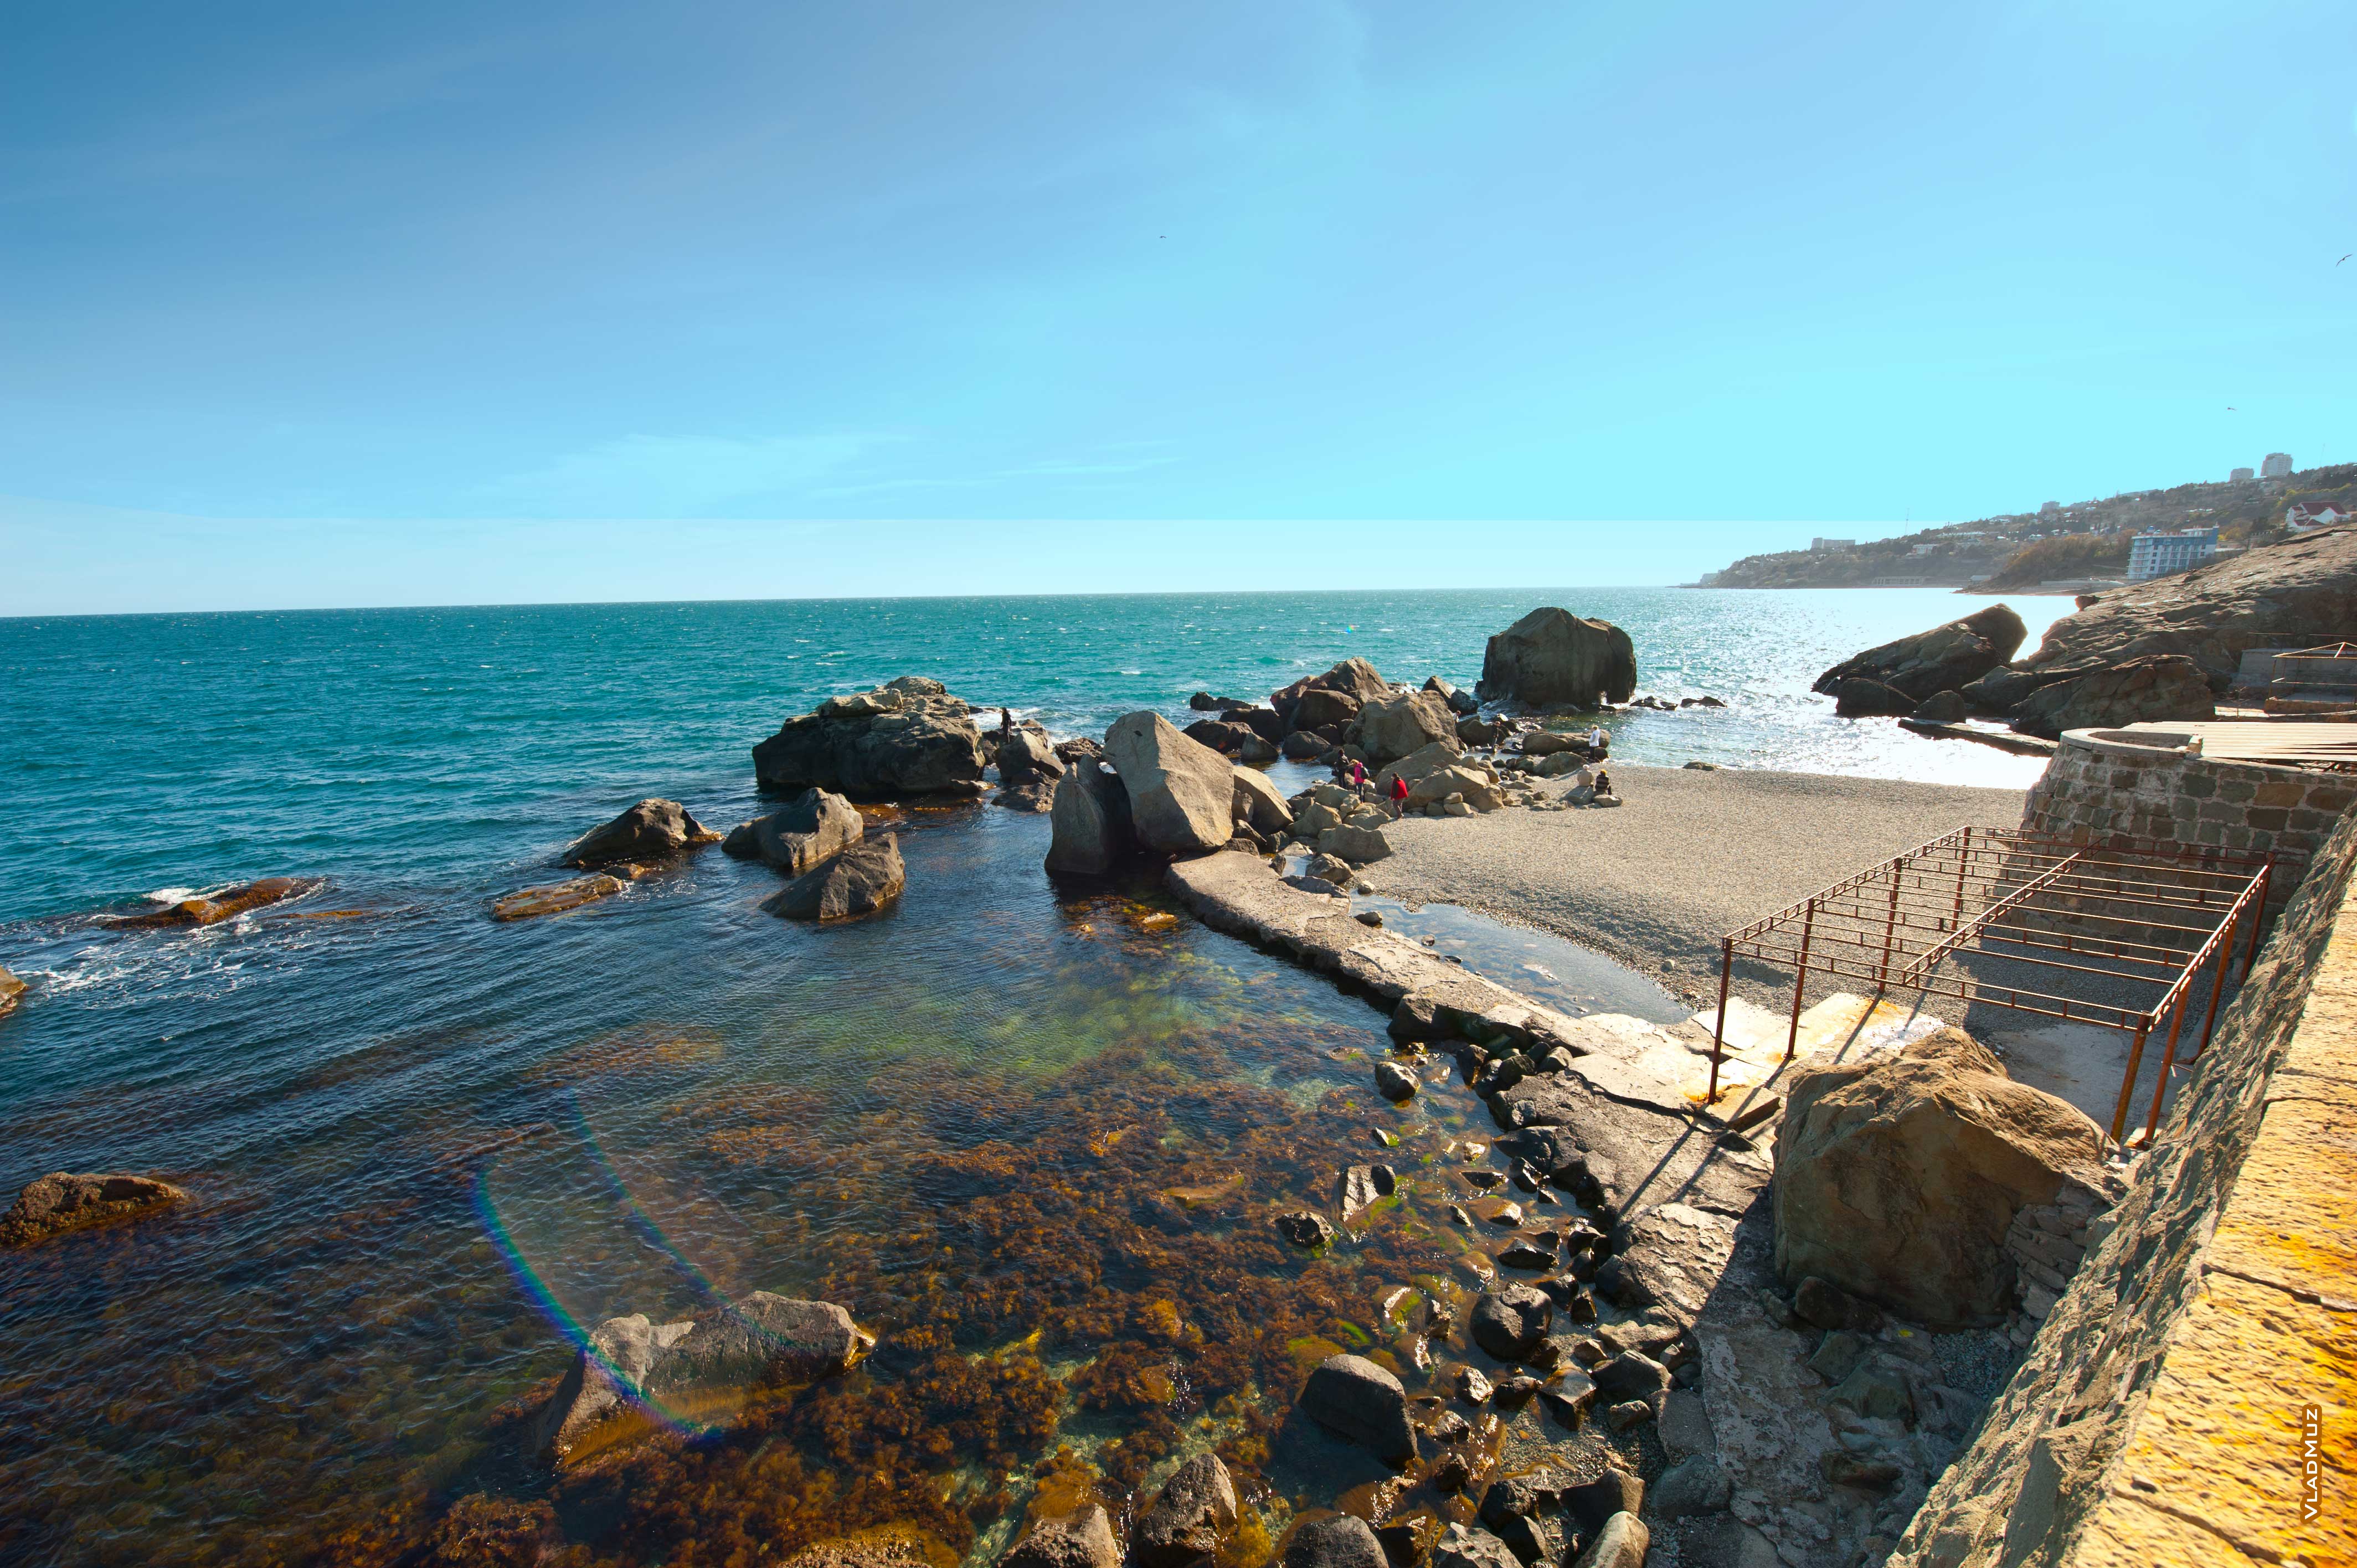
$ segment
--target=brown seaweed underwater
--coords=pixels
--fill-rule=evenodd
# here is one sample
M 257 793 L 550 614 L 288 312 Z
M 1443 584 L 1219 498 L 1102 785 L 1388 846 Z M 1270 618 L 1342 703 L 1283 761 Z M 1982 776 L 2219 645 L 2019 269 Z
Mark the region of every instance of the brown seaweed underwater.
M 909 907 L 862 928 L 801 933 L 749 911 L 764 886 L 715 855 L 676 876 L 630 906 L 533 936 L 538 953 L 487 952 L 479 993 L 410 1003 L 425 1019 L 320 1058 L 290 1049 L 135 1113 L 222 1147 L 219 1169 L 175 1172 L 198 1196 L 189 1214 L 0 1258 L 1 1558 L 66 1563 L 757 1564 L 869 1526 L 902 1525 L 935 1563 L 996 1559 L 1029 1515 L 1100 1498 L 1121 1521 L 1186 1453 L 1219 1451 L 1249 1505 L 1222 1568 L 1257 1568 L 1297 1514 L 1344 1505 L 1383 1518 L 1466 1516 L 1468 1507 L 1310 1427 L 1292 1409 L 1307 1369 L 1341 1348 L 1368 1354 L 1424 1392 L 1465 1349 L 1428 1326 L 1427 1305 L 1462 1308 L 1504 1235 L 1448 1219 L 1471 1191 L 1447 1173 L 1483 1155 L 1488 1121 L 1464 1089 L 1444 1083 L 1395 1108 L 1372 1093 L 1370 1061 L 1390 1048 L 1381 1014 L 1319 981 L 1125 894 L 1055 895 L 1039 883 L 1026 827 L 964 815 L 909 832 Z M 522 1432 L 569 1363 L 580 1327 L 630 1311 L 664 1319 L 756 1287 L 844 1303 L 879 1345 L 842 1377 L 757 1393 L 734 1422 L 708 1433 L 666 1423 L 558 1472 L 529 1455 Z M 1306 1207 L 1334 1216 L 1337 1173 L 1378 1159 L 1401 1172 L 1401 1189 L 1316 1254 L 1285 1242 L 1272 1217 Z M 0 1134 L 81 1148 L 135 1112 L 119 1098 L 88 1093 L 0 1117 Z M 453 923 L 417 914 L 327 939 L 327 962 L 398 966 L 401 944 L 450 940 Z M 1569 1440 L 1529 1408 L 1507 1430 L 1482 1417 L 1489 1452 Z M 266 1003 L 238 1026 L 283 1027 Z M 676 971 L 645 976 L 650 950 Z

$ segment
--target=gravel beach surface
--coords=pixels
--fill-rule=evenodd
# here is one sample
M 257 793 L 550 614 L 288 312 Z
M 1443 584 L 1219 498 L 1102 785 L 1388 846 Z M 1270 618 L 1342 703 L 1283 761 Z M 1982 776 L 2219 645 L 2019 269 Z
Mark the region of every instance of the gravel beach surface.
M 1820 887 L 1964 824 L 2015 827 L 2021 822 L 2025 791 L 1759 770 L 1659 768 L 1613 763 L 1609 769 L 1623 807 L 1544 812 L 1510 809 L 1468 818 L 1407 818 L 1385 830 L 1395 853 L 1361 873 L 1376 891 L 1408 903 L 1448 902 L 1555 933 L 1663 979 L 1674 990 L 1715 989 L 1721 937 L 1730 929 L 1803 899 Z M 1768 989 L 1746 982 L 1738 970 L 1738 987 L 1760 1001 Z

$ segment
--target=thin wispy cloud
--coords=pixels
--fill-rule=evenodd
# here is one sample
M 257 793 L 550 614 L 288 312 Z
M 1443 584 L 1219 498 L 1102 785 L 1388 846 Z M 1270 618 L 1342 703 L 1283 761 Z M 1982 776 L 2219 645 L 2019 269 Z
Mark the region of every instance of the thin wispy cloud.
M 602 518 L 706 516 L 717 509 L 757 510 L 798 499 L 816 480 L 905 437 L 894 433 L 849 432 L 748 440 L 634 435 L 561 456 L 542 467 L 511 475 L 485 488 L 481 499 L 499 509 L 525 515 Z

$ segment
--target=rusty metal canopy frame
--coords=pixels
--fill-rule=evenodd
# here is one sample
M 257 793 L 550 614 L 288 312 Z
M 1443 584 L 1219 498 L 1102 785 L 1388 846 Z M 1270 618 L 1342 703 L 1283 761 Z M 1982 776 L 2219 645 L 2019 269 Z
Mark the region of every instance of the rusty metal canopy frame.
M 2281 854 L 2230 851 L 2120 835 L 2094 844 L 2028 831 L 1966 826 L 1869 868 L 1725 936 L 1709 1094 L 1717 1097 L 1731 968 L 1739 957 L 1791 970 L 1794 976 L 1786 1062 L 1796 1047 L 1804 987 L 1812 974 L 1871 984 L 1875 993 L 1917 992 L 2119 1030 L 2134 1037 L 2110 1136 L 2121 1140 L 2147 1040 L 2168 1021 L 2167 1045 L 2144 1133 L 2148 1140 L 2157 1126 L 2198 972 L 2212 961 L 2206 1019 L 2193 1061 L 2209 1044 L 2238 934 L 2248 928 L 2242 969 L 2248 975 Z M 1965 953 L 2030 967 L 2035 984 L 1985 983 L 1948 961 Z M 2126 1005 L 2123 984 L 2146 988 L 2148 1005 Z

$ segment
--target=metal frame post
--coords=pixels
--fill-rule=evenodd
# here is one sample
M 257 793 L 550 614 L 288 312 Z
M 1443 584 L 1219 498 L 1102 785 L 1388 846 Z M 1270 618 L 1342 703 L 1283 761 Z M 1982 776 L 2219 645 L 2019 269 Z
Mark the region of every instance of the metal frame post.
M 1714 1031 L 1710 1078 L 1706 1103 L 1714 1103 L 1717 1096 L 1731 968 L 1733 943 L 1731 938 L 1722 940 L 1722 972 L 1718 996 L 1717 1023 Z
M 2156 1131 L 2163 1102 L 2169 1089 L 2170 1074 L 2174 1066 L 2179 1041 L 2190 1001 L 2190 994 L 2180 992 L 2172 1025 L 2157 1079 L 2156 1088 L 2145 1128 L 2146 1143 L 2148 1147 Z
M 2225 975 L 2233 962 L 2236 921 L 2242 918 L 2238 909 L 2230 916 L 2222 936 L 2201 1043 L 2188 1063 L 2201 1061 L 2210 1045 L 2216 1026 Z
M 2271 853 L 2258 877 L 2258 890 L 2255 902 L 2252 929 L 2244 964 L 2244 978 L 2247 981 L 2259 948 L 2261 931 L 2264 926 L 2267 900 L 2271 894 L 2275 859 Z
M 2156 1020 L 2148 1015 L 2136 1029 L 2118 1101 L 2110 1129 L 2110 1136 L 2115 1144 L 2122 1142 L 2126 1127 L 2126 1118 L 2148 1033 Z
M 1796 967 L 1792 1006 L 1784 1060 L 1789 1063 L 1796 1053 L 1798 1024 L 1801 1018 L 1807 967 L 1817 900 L 1812 897 L 1805 910 Z

